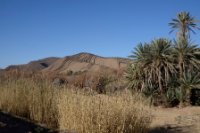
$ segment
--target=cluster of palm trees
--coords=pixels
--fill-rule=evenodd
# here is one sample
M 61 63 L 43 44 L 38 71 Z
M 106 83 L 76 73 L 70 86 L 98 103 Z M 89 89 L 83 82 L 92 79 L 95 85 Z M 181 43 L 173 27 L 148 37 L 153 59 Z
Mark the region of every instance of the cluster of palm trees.
M 133 59 L 133 63 L 129 67 L 126 73 L 126 78 L 128 82 L 129 87 L 134 90 L 142 92 L 147 95 L 154 97 L 154 95 L 159 96 L 166 102 L 171 102 L 176 99 L 181 103 L 189 103 L 190 90 L 194 88 L 200 88 L 200 75 L 199 77 L 200 69 L 200 49 L 197 45 L 193 44 L 190 40 L 190 32 L 194 32 L 195 29 L 199 29 L 197 25 L 197 20 L 187 12 L 180 12 L 175 19 L 172 19 L 172 22 L 168 24 L 172 28 L 171 32 L 176 30 L 177 36 L 175 40 L 173 41 L 163 38 L 156 39 L 148 43 L 140 43 L 132 52 L 131 58 Z

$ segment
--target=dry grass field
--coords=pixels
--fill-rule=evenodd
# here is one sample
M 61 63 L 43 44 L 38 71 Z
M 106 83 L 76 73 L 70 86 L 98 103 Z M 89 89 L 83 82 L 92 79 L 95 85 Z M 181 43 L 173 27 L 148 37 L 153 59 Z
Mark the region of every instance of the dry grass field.
M 20 77 L 16 78 L 12 77 L 5 77 L 0 79 L 0 109 L 8 113 L 27 118 L 32 121 L 38 123 L 44 123 L 47 127 L 64 131 L 73 131 L 81 133 L 117 133 L 115 132 L 123 133 L 139 133 L 139 132 L 143 133 L 147 132 L 151 122 L 151 112 L 148 101 L 146 100 L 138 94 L 132 95 L 129 91 L 109 96 L 107 95 L 100 95 L 92 91 L 82 91 L 76 88 L 58 87 L 54 86 L 48 81 L 44 81 L 33 78 L 24 78 Z
M 75 93 L 67 90 L 62 93 L 61 98 L 58 104 L 59 124 L 60 129 L 67 129 L 77 131 L 83 133 L 106 133 L 110 132 L 115 133 L 119 132 L 128 133 L 140 133 L 147 132 L 151 121 L 150 113 L 150 109 L 147 105 L 147 103 L 143 98 L 138 95 L 132 95 L 127 93 L 121 94 L 117 94 L 113 96 L 101 95 L 86 95 L 80 92 Z M 146 106 L 145 103 L 146 102 Z

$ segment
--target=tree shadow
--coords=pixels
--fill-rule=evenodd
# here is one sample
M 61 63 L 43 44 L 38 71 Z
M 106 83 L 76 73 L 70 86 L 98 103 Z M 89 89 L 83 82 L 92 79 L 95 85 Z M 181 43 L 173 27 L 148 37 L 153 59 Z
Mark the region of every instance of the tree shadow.
M 185 127 L 179 126 L 166 126 L 164 127 L 157 127 L 150 129 L 151 130 L 147 133 L 189 133 L 187 132 L 191 130 L 190 129 L 194 128 L 191 126 L 183 126 Z M 193 133 L 195 132 L 190 132 Z
M 11 115 L 3 112 L 0 112 L 0 133 L 58 133 L 58 131 L 54 131 L 51 129 L 49 129 L 38 124 L 36 124 L 27 120 L 14 116 Z

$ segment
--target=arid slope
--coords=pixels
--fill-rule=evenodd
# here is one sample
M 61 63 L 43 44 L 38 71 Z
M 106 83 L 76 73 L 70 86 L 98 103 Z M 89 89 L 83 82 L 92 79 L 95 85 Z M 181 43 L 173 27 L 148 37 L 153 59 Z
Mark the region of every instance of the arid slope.
M 35 61 L 31 61 L 30 63 L 21 65 L 14 65 L 8 66 L 5 70 L 9 71 L 10 70 L 18 70 L 27 72 L 27 71 L 31 72 L 29 71 L 41 71 L 41 70 L 46 68 L 48 67 L 53 63 L 59 59 L 60 58 L 54 57 L 50 57 L 48 58 L 42 59 Z
M 126 68 L 126 67 L 129 62 L 129 60 L 128 59 L 118 58 L 108 58 L 102 57 L 87 53 L 80 53 L 72 56 L 68 56 L 60 59 L 55 62 L 50 66 L 49 67 L 44 69 L 43 71 L 46 72 L 53 72 L 64 73 L 68 71 L 74 71 L 72 72 L 83 71 L 87 71 L 92 72 L 108 70 L 112 71 L 113 70 L 118 70 Z
M 54 57 L 42 59 L 37 61 L 33 61 L 27 64 L 21 65 L 13 65 L 6 68 L 6 70 L 12 70 L 29 71 L 27 72 L 33 71 L 40 72 L 38 71 L 50 73 L 52 72 L 59 73 L 66 73 L 70 71 L 75 72 L 81 72 L 85 71 L 90 72 L 97 72 L 102 71 L 111 72 L 119 70 L 124 70 L 129 62 L 130 62 L 130 60 L 125 58 L 111 58 L 101 57 L 93 54 L 87 53 L 81 53 L 70 56 L 67 56 L 62 58 L 58 58 Z

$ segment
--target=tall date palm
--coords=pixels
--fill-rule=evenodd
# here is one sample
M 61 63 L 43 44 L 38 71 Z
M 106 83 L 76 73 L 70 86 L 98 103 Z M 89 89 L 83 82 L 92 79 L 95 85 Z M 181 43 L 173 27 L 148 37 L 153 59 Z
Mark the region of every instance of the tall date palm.
M 171 41 L 162 38 L 154 40 L 149 44 L 145 43 L 146 44 L 139 44 L 132 53 L 132 55 L 130 56 L 133 60 L 134 70 L 143 75 L 139 75 L 137 74 L 138 77 L 143 77 L 143 84 L 147 84 L 149 87 L 151 83 L 158 83 L 159 89 L 162 94 L 164 93 L 164 90 L 163 85 L 167 86 L 167 80 L 168 80 L 171 73 L 175 73 L 176 70 L 175 70 L 172 59 L 171 52 L 172 52 Z
M 157 75 L 158 82 L 160 90 L 160 91 L 164 93 L 163 84 L 164 84 L 164 82 L 167 87 L 167 83 L 170 77 L 170 74 L 175 73 L 175 71 L 176 71 L 174 67 L 172 53 L 171 55 L 172 49 L 171 45 L 172 47 L 171 41 L 170 41 L 166 39 L 160 38 L 162 39 L 153 40 L 151 44 L 152 46 L 152 54 L 153 56 L 152 61 L 152 65 L 156 71 L 155 71 Z
M 183 78 L 183 73 L 185 73 L 186 69 L 194 69 L 192 68 L 200 69 L 200 61 L 198 57 L 200 56 L 200 50 L 197 45 L 195 45 L 190 42 L 186 40 L 177 40 L 179 41 L 175 41 L 173 52 L 174 57 L 175 61 L 178 65 L 179 70 L 180 78 Z
M 191 16 L 189 12 L 181 12 L 177 14 L 176 18 L 174 18 L 173 17 L 172 22 L 169 23 L 169 25 L 171 28 L 172 29 L 171 32 L 175 30 L 178 30 L 177 34 L 179 39 L 181 38 L 185 40 L 189 38 L 191 30 L 194 34 L 196 32 L 193 30 L 198 29 L 200 29 L 197 25 L 198 20 L 195 19 L 195 17 Z

